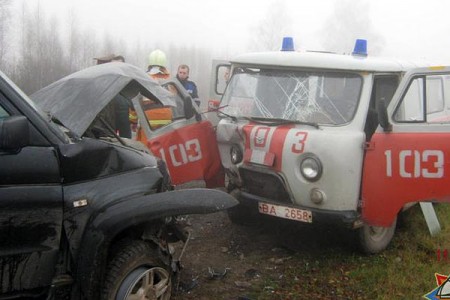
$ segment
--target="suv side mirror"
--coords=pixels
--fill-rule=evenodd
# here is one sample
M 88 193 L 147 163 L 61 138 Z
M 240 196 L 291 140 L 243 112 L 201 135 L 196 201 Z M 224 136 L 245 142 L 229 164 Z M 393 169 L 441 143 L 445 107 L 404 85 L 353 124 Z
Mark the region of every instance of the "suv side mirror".
M 28 119 L 24 116 L 11 116 L 0 120 L 0 149 L 8 151 L 17 151 L 29 144 L 29 130 Z
M 385 131 L 392 131 L 392 126 L 389 122 L 386 105 L 385 100 L 386 99 L 380 99 L 377 104 L 377 106 L 378 120 L 381 126 L 384 130 Z

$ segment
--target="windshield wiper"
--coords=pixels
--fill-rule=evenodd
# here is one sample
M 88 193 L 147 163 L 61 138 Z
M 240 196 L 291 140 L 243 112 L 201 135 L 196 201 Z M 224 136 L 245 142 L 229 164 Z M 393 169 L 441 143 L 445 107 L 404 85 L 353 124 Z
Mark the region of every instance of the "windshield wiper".
M 217 107 L 217 111 L 218 113 L 230 118 L 234 121 L 236 121 L 239 119 L 235 116 L 233 116 L 224 112 L 221 110 L 220 109 L 225 107 L 229 105 L 226 105 L 218 108 Z
M 103 117 L 98 117 L 99 120 L 105 127 L 123 146 L 127 146 L 126 142 L 119 136 L 111 126 Z
M 259 124 L 265 124 L 263 125 L 273 126 L 289 124 L 293 124 L 308 125 L 316 128 L 319 129 L 319 125 L 317 123 L 304 121 L 277 118 L 257 117 L 245 117 L 247 120 L 255 122 Z

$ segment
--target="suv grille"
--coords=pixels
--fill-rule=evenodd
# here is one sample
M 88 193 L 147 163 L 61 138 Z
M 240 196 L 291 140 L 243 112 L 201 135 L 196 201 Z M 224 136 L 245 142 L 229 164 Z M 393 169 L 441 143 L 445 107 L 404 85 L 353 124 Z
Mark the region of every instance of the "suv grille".
M 243 182 L 243 190 L 251 194 L 262 197 L 267 198 L 273 201 L 283 203 L 292 203 L 292 202 L 287 191 L 282 178 L 278 174 L 257 171 L 245 168 L 240 168 L 239 170 L 241 178 Z

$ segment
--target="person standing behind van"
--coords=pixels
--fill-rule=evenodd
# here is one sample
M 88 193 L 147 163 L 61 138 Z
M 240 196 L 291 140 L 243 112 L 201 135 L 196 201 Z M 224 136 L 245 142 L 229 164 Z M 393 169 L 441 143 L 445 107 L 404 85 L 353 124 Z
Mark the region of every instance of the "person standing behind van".
M 143 108 L 148 119 L 152 130 L 168 124 L 172 121 L 172 109 L 164 107 L 152 100 L 144 97 L 143 100 Z M 165 80 L 170 78 L 170 74 L 167 68 L 167 61 L 165 53 L 157 48 L 149 54 L 149 62 L 147 70 L 147 74 L 153 79 L 161 84 Z M 145 144 L 147 140 L 141 128 L 137 130 L 137 139 Z M 138 119 L 135 111 L 130 111 L 130 120 L 137 124 Z
M 149 54 L 149 63 L 147 71 L 147 74 L 151 77 L 159 82 L 163 80 L 168 79 L 170 78 L 170 74 L 168 70 L 167 69 L 167 61 L 166 56 L 164 52 L 158 49 L 156 49 Z
M 199 107 L 200 105 L 200 101 L 198 96 L 198 92 L 196 84 L 192 81 L 188 80 L 189 76 L 189 72 L 190 70 L 188 65 L 184 64 L 183 64 L 178 67 L 178 68 L 176 77 L 190 95 L 194 100 Z

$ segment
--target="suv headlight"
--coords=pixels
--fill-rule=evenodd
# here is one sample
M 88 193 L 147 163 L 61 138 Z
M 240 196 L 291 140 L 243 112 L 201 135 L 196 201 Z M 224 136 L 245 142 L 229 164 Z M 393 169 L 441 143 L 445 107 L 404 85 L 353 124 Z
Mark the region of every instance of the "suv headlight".
M 314 182 L 312 181 L 316 181 L 321 177 L 322 171 L 322 165 L 319 159 L 319 158 L 312 154 L 307 154 L 302 160 L 300 164 L 300 170 L 303 177 L 309 181 Z

